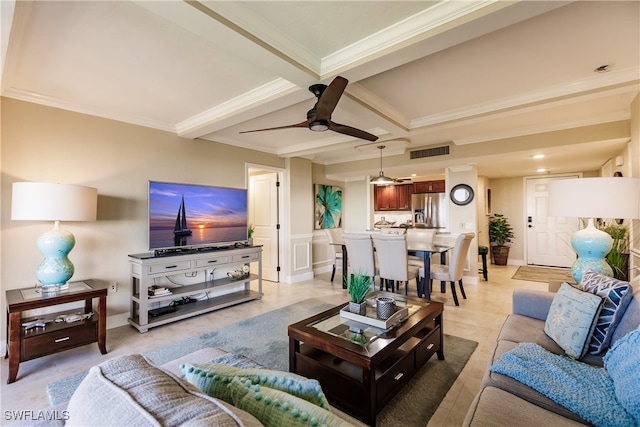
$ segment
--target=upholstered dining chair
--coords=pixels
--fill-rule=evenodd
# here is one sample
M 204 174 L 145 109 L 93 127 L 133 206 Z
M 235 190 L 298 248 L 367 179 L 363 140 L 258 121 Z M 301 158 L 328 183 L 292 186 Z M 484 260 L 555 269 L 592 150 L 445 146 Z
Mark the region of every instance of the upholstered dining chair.
M 400 289 L 400 283 L 405 282 L 405 295 L 408 295 L 408 281 L 415 278 L 417 284 L 419 267 L 408 265 L 407 244 L 406 235 L 378 234 L 374 234 L 372 237 L 378 261 L 379 274 L 382 288 L 383 281 L 387 290 L 390 286 L 392 291 L 395 291 L 395 283 L 398 283 L 397 289 Z
M 343 268 L 343 256 L 342 249 L 341 245 L 335 244 L 342 241 L 342 229 L 337 228 L 324 229 L 329 243 L 329 247 L 333 256 L 333 265 L 331 277 L 331 281 L 333 283 L 338 263 L 342 270 Z
M 431 266 L 431 270 L 429 286 L 432 288 L 433 280 L 438 280 L 442 282 L 450 281 L 451 289 L 455 305 L 459 306 L 455 283 L 458 282 L 462 296 L 465 300 L 466 298 L 462 281 L 465 263 L 471 242 L 475 236 L 475 233 L 462 233 L 457 238 L 451 253 L 450 262 L 448 265 L 437 265 Z M 421 268 L 419 272 L 419 277 L 424 277 L 424 270 Z
M 436 229 L 416 228 L 407 229 L 407 243 L 415 242 L 431 244 L 433 243 L 435 235 L 437 231 Z M 419 268 L 423 266 L 424 264 L 423 258 L 421 257 L 409 255 L 408 260 L 409 265 L 415 266 Z
M 377 273 L 374 257 L 373 245 L 370 234 L 352 233 L 343 233 L 343 240 L 346 247 L 348 258 L 348 264 L 347 269 L 349 277 L 354 274 L 359 274 L 368 276 L 374 278 L 373 282 L 375 285 L 375 277 Z

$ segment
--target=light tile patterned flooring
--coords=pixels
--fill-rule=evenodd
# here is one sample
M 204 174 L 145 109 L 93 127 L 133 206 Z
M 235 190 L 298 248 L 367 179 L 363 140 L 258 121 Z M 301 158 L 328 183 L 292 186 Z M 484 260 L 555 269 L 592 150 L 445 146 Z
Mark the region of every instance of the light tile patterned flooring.
M 10 385 L 6 384 L 8 364 L 6 359 L 2 359 L 0 376 L 2 385 L 0 405 L 3 413 L 8 410 L 38 410 L 46 408 L 49 404 L 46 389 L 48 383 L 88 370 L 92 366 L 110 358 L 126 354 L 144 352 L 190 336 L 194 336 L 275 309 L 312 297 L 319 297 L 329 302 L 339 304 L 347 300 L 346 291 L 342 289 L 338 277 L 332 285 L 327 274 L 322 274 L 310 281 L 296 284 L 283 284 L 263 282 L 264 296 L 262 300 L 243 304 L 154 329 L 143 335 L 129 325 L 107 330 L 107 355 L 101 355 L 95 344 L 21 363 L 17 381 Z M 489 281 L 485 282 L 480 279 L 479 285 L 466 285 L 467 300 L 462 300 L 459 307 L 454 306 L 449 288 L 445 294 L 439 292 L 439 283 L 434 284 L 433 299 L 445 303 L 444 332 L 479 342 L 478 347 L 430 421 L 428 427 L 461 426 L 466 412 L 478 390 L 497 335 L 505 318 L 511 311 L 511 296 L 514 289 L 521 288 L 547 290 L 547 284 L 510 279 L 518 267 L 514 266 L 489 266 Z M 409 288 L 415 294 L 414 281 Z

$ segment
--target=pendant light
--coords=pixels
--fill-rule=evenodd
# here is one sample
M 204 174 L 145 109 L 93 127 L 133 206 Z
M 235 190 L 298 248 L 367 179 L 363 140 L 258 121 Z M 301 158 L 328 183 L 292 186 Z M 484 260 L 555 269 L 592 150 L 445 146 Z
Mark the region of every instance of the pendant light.
M 380 145 L 376 147 L 381 150 L 380 151 L 380 169 L 379 176 L 375 177 L 370 180 L 370 184 L 385 185 L 390 185 L 394 184 L 395 180 L 391 178 L 384 176 L 384 174 L 382 168 L 382 151 L 385 147 L 384 145 Z

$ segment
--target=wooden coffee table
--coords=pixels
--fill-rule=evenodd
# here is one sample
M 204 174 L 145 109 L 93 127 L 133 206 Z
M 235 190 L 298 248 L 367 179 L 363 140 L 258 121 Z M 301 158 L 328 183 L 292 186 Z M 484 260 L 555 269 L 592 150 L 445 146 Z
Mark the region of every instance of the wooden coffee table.
M 410 308 L 410 316 L 398 325 L 386 331 L 341 317 L 340 311 L 347 303 L 335 307 L 289 326 L 289 370 L 297 374 L 318 380 L 331 404 L 360 419 L 374 427 L 377 414 L 426 362 L 436 352 L 440 360 L 444 360 L 442 321 L 443 303 L 391 294 L 401 304 L 403 300 Z M 363 333 L 350 332 L 350 326 L 354 329 L 361 329 Z

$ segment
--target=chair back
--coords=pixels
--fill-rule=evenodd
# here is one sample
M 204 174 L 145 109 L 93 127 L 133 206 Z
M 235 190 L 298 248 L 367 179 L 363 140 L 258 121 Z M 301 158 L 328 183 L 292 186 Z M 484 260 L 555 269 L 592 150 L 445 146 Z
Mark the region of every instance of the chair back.
M 373 247 L 371 237 L 369 234 L 350 233 L 343 233 L 343 240 L 347 249 L 348 259 L 348 272 L 351 274 L 360 274 L 372 277 L 375 277 L 376 273 L 375 268 Z
M 457 281 L 462 279 L 464 272 L 464 267 L 469 248 L 472 240 L 475 236 L 475 233 L 463 233 L 458 236 L 451 254 L 449 269 L 450 281 Z
M 342 229 L 338 228 L 330 228 L 324 230 L 329 243 L 330 248 L 334 259 L 338 258 L 342 258 L 342 246 L 334 243 L 342 241 Z
M 383 234 L 374 234 L 372 237 L 377 256 L 378 262 L 379 274 L 380 278 L 397 281 L 408 281 L 408 268 L 407 243 L 405 235 Z
M 434 237 L 437 231 L 436 229 L 418 228 L 407 229 L 407 238 L 408 242 L 415 242 L 431 244 L 433 243 Z

